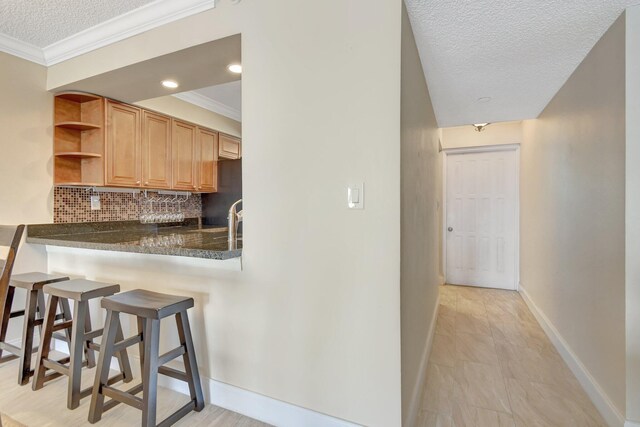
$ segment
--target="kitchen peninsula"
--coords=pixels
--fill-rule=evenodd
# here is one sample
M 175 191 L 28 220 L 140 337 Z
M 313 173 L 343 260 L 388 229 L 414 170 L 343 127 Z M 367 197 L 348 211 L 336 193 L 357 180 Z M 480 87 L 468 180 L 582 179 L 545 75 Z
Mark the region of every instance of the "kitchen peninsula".
M 179 256 L 219 260 L 224 260 L 241 257 L 242 248 L 241 238 L 239 238 L 235 249 L 229 250 L 227 227 L 202 227 L 197 219 L 191 218 L 180 224 L 143 224 L 133 221 L 30 225 L 27 229 L 27 243 L 74 248 L 175 256 Z

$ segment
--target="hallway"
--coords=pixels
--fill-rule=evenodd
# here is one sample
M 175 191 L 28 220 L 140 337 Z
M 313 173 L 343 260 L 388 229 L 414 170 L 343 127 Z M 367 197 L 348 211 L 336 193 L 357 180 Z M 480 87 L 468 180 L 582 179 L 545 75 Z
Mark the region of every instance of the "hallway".
M 569 427 L 607 426 L 604 421 L 572 373 L 563 361 L 522 299 L 518 292 L 444 285 L 440 289 L 440 303 L 432 350 L 427 370 L 427 377 L 418 426 L 423 427 L 514 427 L 538 426 Z

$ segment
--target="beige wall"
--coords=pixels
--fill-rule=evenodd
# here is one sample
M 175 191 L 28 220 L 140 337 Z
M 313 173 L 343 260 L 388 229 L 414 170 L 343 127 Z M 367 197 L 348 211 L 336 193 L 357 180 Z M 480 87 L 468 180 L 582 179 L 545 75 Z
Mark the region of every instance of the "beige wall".
M 235 120 L 226 117 L 219 114 L 195 105 L 172 96 L 164 96 L 134 103 L 140 106 L 197 124 L 235 136 L 241 136 L 241 123 Z
M 538 118 L 524 123 L 524 135 L 521 152 L 521 285 L 552 324 L 620 412 L 624 415 L 625 403 L 625 168 L 625 20 L 620 18 L 602 38 Z
M 404 425 L 411 427 L 415 422 L 415 417 L 419 408 L 426 367 L 426 361 L 438 298 L 439 272 L 439 200 L 442 183 L 441 178 L 439 149 L 439 132 L 412 30 L 407 13 L 403 9 L 402 40 L 401 118 L 401 309 L 402 335 L 402 404 Z
M 626 364 L 627 382 L 627 419 L 640 423 L 640 262 L 640 199 L 640 168 L 638 164 L 640 156 L 640 6 L 627 9 L 626 16 L 627 22 L 626 33 L 626 142 L 626 253 L 626 334 L 627 356 Z
M 52 141 L 53 101 L 51 95 L 45 91 L 46 70 L 43 66 L 0 52 L 0 224 L 21 224 L 50 222 L 52 218 Z M 46 271 L 46 255 L 43 248 L 23 244 L 19 252 L 14 271 L 16 273 L 35 270 Z M 19 322 L 12 322 L 7 340 L 19 339 Z M 18 292 L 16 303 L 24 297 Z
M 458 127 L 442 128 L 442 145 L 444 149 L 481 146 L 512 144 L 518 144 L 522 142 L 522 122 L 504 122 L 502 123 L 494 123 L 486 127 L 482 132 L 478 132 L 471 125 Z
M 198 354 L 205 375 L 217 380 L 330 415 L 365 425 L 391 427 L 401 425 L 400 376 L 400 71 L 401 1 L 375 2 L 364 0 L 312 2 L 266 1 L 220 2 L 214 9 L 150 31 L 49 68 L 50 88 L 155 56 L 242 32 L 243 76 L 243 118 L 244 272 L 229 272 L 172 263 L 163 264 L 154 258 L 132 260 L 123 254 L 86 257 L 86 262 L 67 262 L 72 258 L 50 260 L 52 270 L 77 271 L 91 278 L 121 281 L 124 287 L 147 287 L 195 296 Z M 365 182 L 365 210 L 347 210 L 346 189 L 350 182 Z

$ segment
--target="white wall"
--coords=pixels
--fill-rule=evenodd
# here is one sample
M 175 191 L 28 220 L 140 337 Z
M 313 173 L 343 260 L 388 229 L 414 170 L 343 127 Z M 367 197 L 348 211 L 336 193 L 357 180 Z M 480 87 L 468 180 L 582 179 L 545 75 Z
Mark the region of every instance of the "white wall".
M 439 150 L 439 133 L 422 67 L 408 15 L 404 9 L 403 14 L 402 43 L 401 118 L 401 280 L 402 352 L 402 389 L 404 425 L 410 427 L 414 425 L 421 400 L 426 371 L 426 366 L 434 324 L 440 282 L 439 207 L 442 186 Z
M 620 414 L 625 414 L 625 113 L 625 23 L 622 17 L 606 33 L 538 118 L 524 123 L 524 135 L 521 151 L 521 284 L 530 297 L 555 328 Z
M 52 218 L 52 143 L 53 100 L 51 95 L 45 91 L 46 77 L 46 68 L 22 59 L 0 52 L 0 144 L 0 224 L 21 224 L 50 222 Z M 46 257 L 43 248 L 22 244 L 14 269 L 14 273 L 29 271 L 46 271 Z M 13 320 L 10 325 L 8 340 L 20 338 L 20 320 Z M 23 294 L 18 290 L 15 303 L 20 307 L 23 303 Z
M 640 423 L 640 262 L 640 198 L 640 168 L 638 164 L 640 157 L 640 77 L 640 18 L 640 7 L 628 8 L 626 14 L 626 167 L 626 196 L 625 200 L 626 212 L 626 249 L 625 253 L 626 285 L 626 362 L 627 394 L 626 403 L 628 419 Z
M 52 88 L 148 58 L 242 32 L 243 74 L 243 114 L 244 272 L 237 273 L 203 269 L 193 270 L 173 264 L 171 269 L 158 262 L 132 262 L 125 253 L 108 259 L 93 258 L 85 264 L 57 258 L 50 263 L 53 270 L 76 271 L 96 279 L 121 281 L 125 287 L 144 287 L 195 296 L 197 301 L 196 318 L 199 359 L 205 374 L 220 381 L 361 424 L 388 427 L 401 425 L 400 380 L 400 65 L 401 1 L 373 2 L 364 0 L 311 2 L 268 1 L 219 2 L 216 9 L 178 21 L 49 68 L 48 87 Z M 352 182 L 365 182 L 365 211 L 349 211 L 346 206 L 346 186 Z
M 520 144 L 522 141 L 522 122 L 511 122 L 493 123 L 486 127 L 482 132 L 478 132 L 471 125 L 458 127 L 442 128 L 442 146 L 445 149 L 480 146 L 514 144 Z

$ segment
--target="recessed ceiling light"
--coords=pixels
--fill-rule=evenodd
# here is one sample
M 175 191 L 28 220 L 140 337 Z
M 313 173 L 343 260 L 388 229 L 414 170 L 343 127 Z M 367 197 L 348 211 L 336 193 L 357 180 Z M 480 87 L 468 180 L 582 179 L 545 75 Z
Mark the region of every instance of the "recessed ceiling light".
M 173 89 L 178 87 L 179 86 L 178 83 L 172 80 L 165 80 L 161 82 L 164 87 Z
M 238 74 L 242 73 L 242 66 L 239 64 L 231 64 L 227 67 L 229 71 L 233 73 Z
M 479 103 L 487 103 L 491 101 L 493 99 L 490 97 L 481 97 L 476 101 Z

